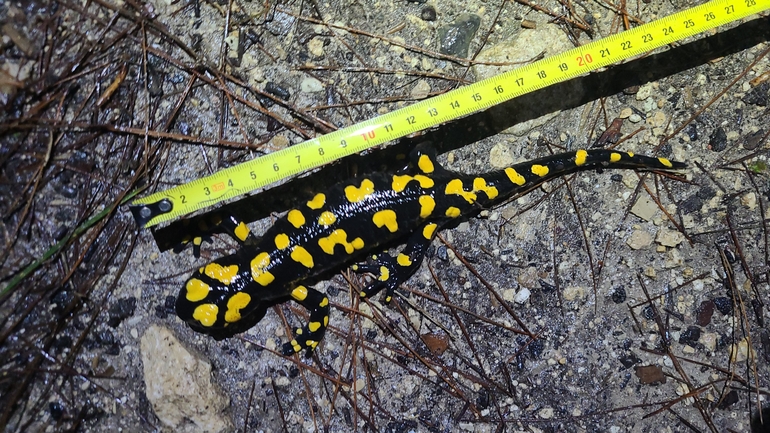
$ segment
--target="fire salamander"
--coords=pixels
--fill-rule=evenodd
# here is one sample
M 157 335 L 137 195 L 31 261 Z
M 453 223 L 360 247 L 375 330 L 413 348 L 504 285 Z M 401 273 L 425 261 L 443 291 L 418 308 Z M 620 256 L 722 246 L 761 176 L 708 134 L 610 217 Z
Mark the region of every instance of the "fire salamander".
M 304 204 L 277 220 L 258 242 L 244 223 L 232 217 L 221 219 L 219 225 L 241 245 L 235 254 L 220 258 L 198 269 L 186 282 L 176 302 L 176 312 L 180 318 L 201 332 L 225 328 L 247 317 L 265 303 L 282 298 L 292 298 L 309 311 L 309 321 L 302 329 L 296 329 L 294 338 L 282 347 L 283 354 L 288 356 L 306 349 L 309 356 L 322 339 L 329 322 L 329 300 L 325 295 L 308 286 L 322 275 L 351 264 L 354 272 L 372 274 L 372 282 L 359 294 L 363 298 L 372 296 L 384 289 L 386 302 L 390 301 L 396 288 L 417 270 L 437 231 L 461 218 L 468 218 L 540 183 L 575 171 L 610 168 L 671 170 L 685 168 L 685 163 L 609 150 L 579 150 L 538 159 L 480 175 L 468 175 L 449 171 L 438 164 L 434 153 L 424 146 L 419 146 L 411 153 L 407 167 L 396 173 L 377 172 L 337 184 L 325 192 L 318 193 Z M 384 247 L 404 240 L 406 245 L 395 257 L 382 251 Z M 368 254 L 366 263 L 353 264 Z

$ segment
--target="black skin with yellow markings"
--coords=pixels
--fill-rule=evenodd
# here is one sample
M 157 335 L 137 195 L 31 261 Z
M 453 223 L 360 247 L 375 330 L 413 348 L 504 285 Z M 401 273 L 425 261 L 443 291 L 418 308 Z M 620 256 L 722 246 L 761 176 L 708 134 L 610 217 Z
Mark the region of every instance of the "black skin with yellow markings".
M 369 297 L 385 289 L 387 302 L 391 299 L 396 288 L 416 271 L 438 230 L 506 200 L 545 181 L 576 171 L 607 168 L 669 170 L 684 169 L 684 163 L 608 150 L 581 150 L 538 159 L 497 171 L 476 175 L 455 173 L 438 165 L 435 156 L 427 146 L 419 146 L 411 153 L 409 165 L 397 173 L 374 173 L 341 183 L 316 196 L 276 221 L 258 242 L 243 223 L 231 217 L 215 222 L 241 244 L 241 248 L 234 254 L 220 258 L 200 268 L 188 279 L 177 300 L 176 309 L 178 316 L 196 330 L 207 333 L 234 327 L 264 310 L 265 304 L 292 298 L 310 311 L 309 321 L 282 349 L 287 356 L 305 349 L 308 356 L 322 339 L 329 321 L 329 301 L 325 295 L 307 286 L 329 272 L 352 264 L 355 272 L 372 274 L 374 280 L 361 292 L 360 297 Z M 383 246 L 405 241 L 405 247 L 394 257 L 382 251 Z M 366 263 L 354 264 L 368 255 Z

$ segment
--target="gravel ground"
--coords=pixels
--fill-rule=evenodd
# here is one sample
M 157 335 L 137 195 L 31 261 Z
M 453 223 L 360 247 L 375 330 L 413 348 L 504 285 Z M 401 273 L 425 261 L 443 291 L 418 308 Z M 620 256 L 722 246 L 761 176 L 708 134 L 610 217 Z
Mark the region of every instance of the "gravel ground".
M 688 162 L 681 178 L 628 171 L 583 172 L 551 183 L 440 234 L 421 269 L 402 287 L 393 303 L 357 300 L 364 280 L 343 270 L 317 286 L 332 300 L 331 329 L 311 359 L 276 354 L 289 329 L 305 321 L 306 311 L 290 302 L 269 309 L 257 326 L 221 342 L 189 330 L 173 313 L 173 299 L 192 270 L 234 248 L 231 241 L 217 237 L 203 248 L 202 258 L 160 250 L 151 231 L 137 229 L 125 205 L 74 240 L 0 300 L 2 376 L 0 398 L 4 431 L 349 431 L 590 432 L 769 431 L 752 420 L 762 407 L 769 422 L 770 337 L 765 320 L 770 304 L 768 125 L 770 23 L 766 17 L 683 41 L 660 52 L 534 93 L 332 166 L 231 205 L 250 216 L 252 231 L 261 235 L 272 219 L 317 190 L 355 175 L 399 166 L 395 154 L 425 140 L 434 143 L 446 168 L 474 174 L 557 152 L 601 145 Z M 0 53 L 1 84 L 3 171 L 3 284 L 88 218 L 143 182 L 158 191 L 396 108 L 529 61 L 695 5 L 689 2 L 580 3 L 364 1 L 325 2 L 0 4 L 0 16 L 6 16 Z M 173 243 L 178 224 L 154 233 L 162 244 Z M 467 57 L 496 65 L 469 65 Z

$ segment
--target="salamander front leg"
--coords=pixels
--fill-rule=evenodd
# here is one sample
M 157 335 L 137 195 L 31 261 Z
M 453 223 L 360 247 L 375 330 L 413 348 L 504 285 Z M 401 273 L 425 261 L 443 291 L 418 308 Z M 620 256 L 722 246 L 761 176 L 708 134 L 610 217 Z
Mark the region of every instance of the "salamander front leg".
M 434 223 L 427 223 L 413 234 L 402 251 L 395 258 L 386 252 L 371 256 L 371 263 L 353 265 L 352 270 L 358 273 L 370 273 L 375 277 L 375 281 L 366 286 L 360 294 L 361 298 L 371 297 L 382 290 L 386 289 L 385 302 L 390 302 L 397 287 L 411 277 L 419 267 L 434 237 L 438 225 Z
M 310 312 L 309 323 L 302 328 L 295 329 L 295 338 L 288 343 L 284 344 L 282 348 L 282 352 L 284 356 L 289 356 L 306 349 L 306 356 L 309 356 L 324 336 L 329 320 L 329 302 L 327 297 L 323 294 L 314 289 L 303 286 L 298 286 L 290 293 L 291 297 Z
M 189 234 L 174 248 L 174 252 L 178 253 L 185 249 L 189 244 L 193 244 L 193 253 L 196 258 L 200 256 L 200 249 L 203 241 L 211 242 L 210 234 L 217 233 L 225 233 L 234 239 L 240 246 L 251 245 L 256 245 L 257 239 L 251 232 L 247 225 L 242 221 L 230 214 L 214 214 L 209 218 L 199 221 L 198 227 L 189 227 Z

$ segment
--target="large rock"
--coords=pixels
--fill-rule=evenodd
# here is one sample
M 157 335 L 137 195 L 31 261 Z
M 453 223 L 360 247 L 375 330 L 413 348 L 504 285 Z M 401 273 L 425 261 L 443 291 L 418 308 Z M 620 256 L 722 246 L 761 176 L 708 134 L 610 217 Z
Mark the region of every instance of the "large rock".
M 144 334 L 141 339 L 141 353 L 144 370 L 144 377 L 147 397 L 151 404 L 156 415 L 169 431 L 180 432 L 225 432 L 234 430 L 230 419 L 223 413 L 229 405 L 229 400 L 212 381 L 210 363 L 200 356 L 186 349 L 176 337 L 166 328 L 153 325 Z

